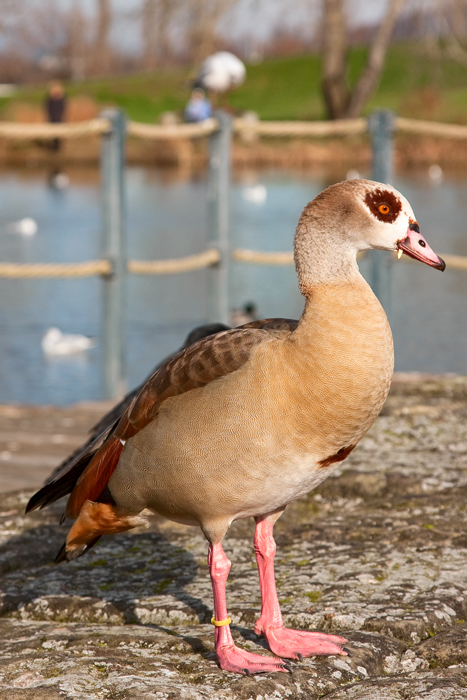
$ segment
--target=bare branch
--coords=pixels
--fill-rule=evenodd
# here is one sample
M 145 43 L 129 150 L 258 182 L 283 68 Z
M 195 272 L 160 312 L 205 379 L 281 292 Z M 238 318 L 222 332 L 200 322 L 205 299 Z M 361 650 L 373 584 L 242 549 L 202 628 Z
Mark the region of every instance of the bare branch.
M 349 92 L 346 75 L 347 69 L 347 32 L 344 9 L 344 0 L 323 0 L 323 63 L 322 88 L 328 116 L 332 119 L 341 118 L 345 113 L 349 97 Z
M 171 54 L 170 35 L 170 29 L 173 18 L 179 7 L 177 0 L 143 0 L 141 11 L 143 54 L 142 58 L 144 67 L 149 70 L 153 69 L 158 65 L 165 65 L 168 61 Z
M 110 53 L 109 40 L 112 18 L 111 0 L 97 0 L 97 13 L 96 30 L 94 46 L 94 66 L 97 73 L 105 74 L 109 70 L 110 64 Z
M 359 116 L 364 106 L 376 89 L 381 76 L 394 25 L 405 0 L 390 0 L 386 14 L 381 23 L 375 35 L 371 45 L 366 66 L 355 88 L 352 92 L 349 106 L 346 113 L 347 117 L 351 118 Z
M 229 9 L 234 5 L 237 0 L 187 0 L 185 3 L 185 9 L 188 29 L 187 34 L 187 44 L 191 60 L 196 63 L 217 49 L 217 28 L 221 20 Z

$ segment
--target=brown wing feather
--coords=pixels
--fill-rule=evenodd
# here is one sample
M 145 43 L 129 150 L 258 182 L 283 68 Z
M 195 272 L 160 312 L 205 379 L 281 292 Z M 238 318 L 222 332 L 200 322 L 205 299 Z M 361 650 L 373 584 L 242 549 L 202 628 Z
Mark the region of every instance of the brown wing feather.
M 66 509 L 66 516 L 76 517 L 86 500 L 95 501 L 107 485 L 120 457 L 123 447 L 121 440 L 125 441 L 133 436 L 152 421 L 157 415 L 163 402 L 170 397 L 182 394 L 195 388 L 204 386 L 218 378 L 236 371 L 247 361 L 253 348 L 264 342 L 277 333 L 292 332 L 299 322 L 285 319 L 268 319 L 261 321 L 256 321 L 237 328 L 206 337 L 182 351 L 157 370 L 149 379 L 141 389 L 118 423 L 116 429 L 111 432 L 89 462 L 72 490 Z M 47 491 L 47 484 L 41 491 Z
M 263 321 L 255 322 L 204 339 L 186 349 L 172 359 L 149 379 L 121 420 L 114 434 L 123 440 L 129 439 L 152 421 L 157 415 L 163 402 L 168 398 L 205 385 L 218 378 L 236 371 L 247 361 L 253 348 L 264 342 L 276 332 L 292 331 L 298 322 L 281 319 L 268 319 Z

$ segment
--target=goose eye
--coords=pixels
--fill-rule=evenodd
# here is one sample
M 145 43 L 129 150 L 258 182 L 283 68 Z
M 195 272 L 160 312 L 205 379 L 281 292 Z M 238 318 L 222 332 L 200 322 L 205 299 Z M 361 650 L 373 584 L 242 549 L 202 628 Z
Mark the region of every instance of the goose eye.
M 378 208 L 380 213 L 384 214 L 385 215 L 389 214 L 391 211 L 391 209 L 389 205 L 387 204 L 380 204 Z

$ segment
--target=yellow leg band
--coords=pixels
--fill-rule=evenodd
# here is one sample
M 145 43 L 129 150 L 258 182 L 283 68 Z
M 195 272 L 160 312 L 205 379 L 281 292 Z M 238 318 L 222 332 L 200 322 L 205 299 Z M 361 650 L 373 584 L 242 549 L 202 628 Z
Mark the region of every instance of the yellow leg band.
M 217 627 L 220 627 L 225 626 L 231 624 L 231 619 L 229 616 L 227 619 L 219 621 L 215 620 L 215 619 L 213 616 L 211 619 L 211 624 L 212 624 Z

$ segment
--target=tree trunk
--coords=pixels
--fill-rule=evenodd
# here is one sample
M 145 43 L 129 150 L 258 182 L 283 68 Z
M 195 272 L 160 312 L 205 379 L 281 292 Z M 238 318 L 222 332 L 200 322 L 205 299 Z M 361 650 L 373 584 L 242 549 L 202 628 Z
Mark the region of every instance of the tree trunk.
M 143 65 L 146 70 L 151 70 L 155 68 L 157 62 L 156 59 L 155 42 L 156 24 L 156 4 L 157 0 L 143 0 L 141 11 L 141 26 L 143 50 Z
M 159 15 L 157 25 L 157 38 L 159 62 L 163 66 L 170 64 L 171 50 L 170 29 L 174 14 L 175 14 L 178 8 L 178 4 L 177 0 L 159 0 Z
M 390 41 L 393 28 L 403 4 L 405 0 L 390 0 L 386 14 L 381 23 L 377 31 L 371 44 L 366 65 L 360 77 L 356 86 L 352 92 L 349 104 L 345 116 L 349 118 L 358 117 L 365 105 L 376 89 L 380 79 Z
M 69 31 L 68 58 L 69 63 L 71 80 L 75 82 L 79 82 L 83 80 L 85 76 L 85 40 L 84 33 L 85 21 L 78 0 L 73 0 L 73 2 L 68 15 Z
M 196 64 L 201 60 L 205 58 L 216 50 L 218 41 L 217 32 L 217 26 L 226 13 L 237 0 L 191 0 L 188 4 L 188 10 L 187 17 L 189 21 L 187 36 L 187 42 L 189 49 L 189 55 L 192 62 Z
M 347 50 L 347 31 L 344 10 L 344 0 L 323 0 L 323 46 L 322 50 L 323 60 L 322 89 L 328 118 L 335 119 L 344 117 L 349 99 L 349 91 L 346 72 L 347 68 L 346 62 Z
M 98 74 L 106 74 L 110 69 L 110 56 L 109 37 L 110 33 L 112 16 L 111 5 L 111 0 L 97 0 L 97 13 L 95 42 L 95 69 Z

